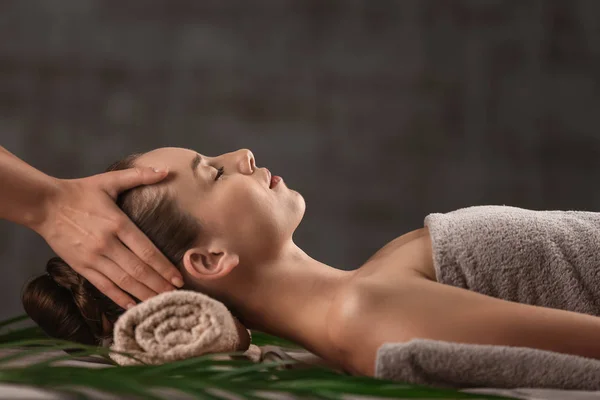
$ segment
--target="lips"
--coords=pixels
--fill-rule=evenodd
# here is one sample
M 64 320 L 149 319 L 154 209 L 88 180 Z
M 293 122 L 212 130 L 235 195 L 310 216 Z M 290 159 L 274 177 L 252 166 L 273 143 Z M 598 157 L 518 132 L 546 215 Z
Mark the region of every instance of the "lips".
M 269 189 L 273 189 L 282 179 L 280 176 L 272 175 L 270 171 L 266 168 L 263 169 L 265 169 L 267 173 L 268 185 Z
M 271 181 L 271 188 L 273 188 L 283 179 L 279 176 L 272 176 Z

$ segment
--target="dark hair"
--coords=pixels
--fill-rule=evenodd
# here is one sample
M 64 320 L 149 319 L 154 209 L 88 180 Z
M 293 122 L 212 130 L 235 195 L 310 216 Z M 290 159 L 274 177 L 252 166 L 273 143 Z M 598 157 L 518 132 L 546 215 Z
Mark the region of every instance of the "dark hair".
M 125 310 L 104 295 L 93 285 L 69 266 L 65 261 L 55 256 L 48 261 L 45 274 L 35 277 L 24 286 L 21 297 L 25 311 L 41 328 L 49 336 L 89 345 L 99 345 L 104 337 L 112 337 L 112 329 L 109 335 L 103 335 L 103 314 L 112 325 Z M 121 193 L 117 199 L 117 204 L 135 224 L 174 265 L 180 266 L 185 251 L 190 248 L 200 235 L 201 226 L 198 220 L 181 209 L 166 190 L 151 185 L 137 187 Z M 136 159 L 142 154 L 133 154 L 107 167 L 107 172 L 121 170 L 133 167 Z

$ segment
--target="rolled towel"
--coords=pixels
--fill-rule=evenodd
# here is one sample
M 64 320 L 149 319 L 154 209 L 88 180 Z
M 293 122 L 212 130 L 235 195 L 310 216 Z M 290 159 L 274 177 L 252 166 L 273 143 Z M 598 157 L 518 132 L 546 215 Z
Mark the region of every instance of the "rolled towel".
M 190 358 L 206 354 L 245 351 L 244 355 L 255 363 L 260 361 L 261 349 L 257 346 L 251 344 L 251 334 L 231 313 L 224 304 L 204 294 L 186 290 L 177 290 L 159 294 L 131 308 L 121 315 L 114 326 L 111 350 L 129 353 L 148 364 L 156 365 L 168 362 Z M 110 357 L 120 365 L 135 365 L 141 363 L 128 356 L 110 352 Z

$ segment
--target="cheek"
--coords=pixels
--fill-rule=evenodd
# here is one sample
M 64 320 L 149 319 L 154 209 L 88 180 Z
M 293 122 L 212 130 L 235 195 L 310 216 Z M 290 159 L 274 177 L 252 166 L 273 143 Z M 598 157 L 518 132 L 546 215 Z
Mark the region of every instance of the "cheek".
M 230 223 L 237 224 L 239 228 L 245 230 L 252 227 L 259 227 L 270 221 L 274 215 L 273 199 L 261 187 L 244 185 L 232 186 L 222 192 L 224 192 L 220 202 L 220 206 Z

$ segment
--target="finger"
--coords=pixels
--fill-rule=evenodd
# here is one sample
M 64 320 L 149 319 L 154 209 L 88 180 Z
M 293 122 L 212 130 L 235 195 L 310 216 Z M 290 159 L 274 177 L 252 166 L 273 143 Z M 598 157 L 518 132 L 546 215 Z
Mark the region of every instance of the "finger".
M 168 174 L 168 170 L 158 170 L 148 167 L 136 167 L 123 170 L 107 172 L 97 175 L 98 178 L 102 180 L 102 186 L 115 200 L 120 192 L 127 190 L 140 185 L 154 184 L 165 178 Z
M 149 275 L 139 277 L 144 284 L 153 288 L 158 288 L 164 285 L 172 285 L 179 287 L 183 287 L 183 278 L 180 272 L 165 256 L 162 252 L 158 250 L 149 238 L 145 235 L 131 222 L 125 224 L 117 233 L 118 237 L 131 251 L 138 258 L 150 267 L 150 271 L 143 270 Z M 161 278 L 156 281 L 157 277 Z
M 132 277 L 136 281 L 157 293 L 175 290 L 174 286 L 143 260 L 141 259 L 122 243 L 118 241 L 118 243 L 107 256 L 111 258 L 120 268 L 123 271 Z
M 127 309 L 131 303 L 131 305 L 135 305 L 134 299 L 128 295 L 116 285 L 112 281 L 102 274 L 93 269 L 87 268 L 81 270 L 80 274 L 105 295 L 122 308 Z
M 159 293 L 146 286 L 124 270 L 114 261 L 106 257 L 100 257 L 99 261 L 96 265 L 96 270 L 105 276 L 114 284 L 127 293 L 143 301 L 148 299 L 158 294 Z

